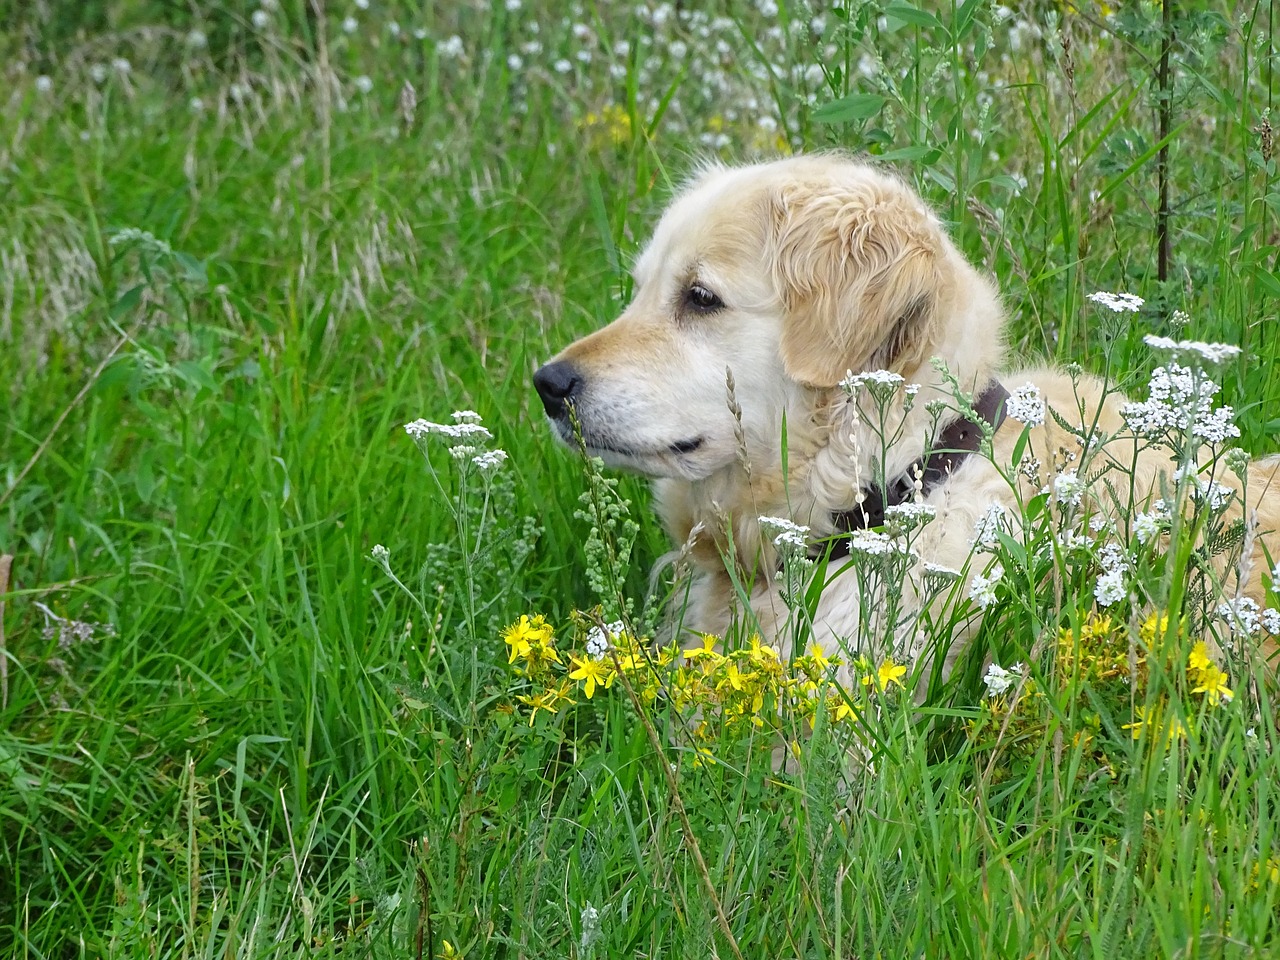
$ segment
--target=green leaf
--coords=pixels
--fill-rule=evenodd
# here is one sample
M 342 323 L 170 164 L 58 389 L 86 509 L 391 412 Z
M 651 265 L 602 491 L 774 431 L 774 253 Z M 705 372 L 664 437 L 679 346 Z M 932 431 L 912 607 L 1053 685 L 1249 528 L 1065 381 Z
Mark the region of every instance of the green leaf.
M 886 16 L 907 25 L 926 28 L 934 28 L 946 31 L 943 24 L 932 14 L 906 4 L 892 4 L 884 10 Z
M 831 102 L 814 111 L 812 118 L 817 123 L 844 123 L 853 120 L 865 120 L 877 114 L 884 106 L 886 98 L 880 95 L 855 93 Z
M 137 307 L 141 300 L 141 296 L 147 285 L 145 283 L 133 286 L 120 296 L 110 308 L 109 315 L 112 320 L 117 320 Z

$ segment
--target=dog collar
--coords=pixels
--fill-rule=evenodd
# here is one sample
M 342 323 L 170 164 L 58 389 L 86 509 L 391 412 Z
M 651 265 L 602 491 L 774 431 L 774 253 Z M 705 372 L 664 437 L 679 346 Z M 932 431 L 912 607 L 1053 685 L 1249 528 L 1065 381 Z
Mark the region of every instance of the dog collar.
M 1006 415 L 1004 402 L 1011 396 L 1000 382 L 993 380 L 974 401 L 973 408 L 976 418 L 963 416 L 947 425 L 938 436 L 933 450 L 927 459 L 916 461 L 884 490 L 876 486 L 867 488 L 863 502 L 852 510 L 833 513 L 834 528 L 841 533 L 882 526 L 885 521 L 885 508 L 907 502 L 914 492 L 918 473 L 922 484 L 921 494 L 926 495 L 945 481 L 968 456 L 978 450 L 984 433 L 983 424 L 988 424 L 993 432 L 1000 427 Z M 830 557 L 840 557 L 849 554 L 849 537 L 837 535 L 831 540 Z

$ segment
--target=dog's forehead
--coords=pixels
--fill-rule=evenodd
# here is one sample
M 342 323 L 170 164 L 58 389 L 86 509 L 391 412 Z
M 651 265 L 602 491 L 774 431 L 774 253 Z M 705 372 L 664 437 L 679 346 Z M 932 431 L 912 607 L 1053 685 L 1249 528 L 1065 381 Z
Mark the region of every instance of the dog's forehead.
M 758 246 L 762 238 L 760 224 L 747 213 L 766 187 L 759 167 L 734 169 L 718 168 L 707 171 L 693 181 L 667 208 L 636 263 L 635 274 L 637 281 L 643 284 L 665 270 L 679 269 L 716 261 L 740 262 L 745 249 Z

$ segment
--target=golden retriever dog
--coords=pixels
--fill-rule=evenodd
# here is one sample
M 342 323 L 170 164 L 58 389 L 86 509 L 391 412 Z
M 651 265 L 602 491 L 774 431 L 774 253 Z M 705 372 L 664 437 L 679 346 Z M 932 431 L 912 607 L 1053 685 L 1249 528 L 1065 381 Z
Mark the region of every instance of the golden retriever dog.
M 990 540 L 974 532 L 997 511 L 1011 533 L 1019 528 L 1022 506 L 1067 472 L 1067 487 L 1090 476 L 1080 515 L 1107 516 L 1126 544 L 1132 518 L 1176 487 L 1170 450 L 1138 442 L 1122 414 L 1127 399 L 1090 376 L 1043 367 L 1006 370 L 1002 306 L 996 290 L 954 246 L 936 215 L 905 182 L 866 163 L 827 153 L 740 167 L 709 166 L 696 174 L 667 210 L 634 266 L 634 297 L 616 321 L 569 346 L 535 373 L 535 384 L 555 433 L 608 464 L 653 476 L 657 509 L 673 541 L 695 564 L 681 627 L 722 636 L 740 619 L 789 653 L 792 642 L 806 636 L 849 654 L 886 652 L 853 649 L 879 603 L 868 604 L 866 564 L 877 546 L 883 506 L 906 500 L 927 504 L 934 518 L 914 534 L 903 572 L 904 602 L 918 611 L 933 603 L 924 579 L 944 567 L 958 572 L 961 597 L 974 577 L 991 574 Z M 1250 463 L 1246 483 L 1221 465 L 1213 479 L 1235 491 L 1226 518 L 1243 518 L 1245 555 L 1220 559 L 1216 575 L 1225 598 L 1247 597 L 1265 609 L 1273 566 L 1280 557 L 1280 457 Z M 827 582 L 802 631 L 783 597 L 775 526 L 762 527 L 761 518 L 779 517 L 807 527 L 807 548 L 825 560 Z M 1053 412 L 1025 423 L 1003 414 L 1007 394 L 1030 382 Z M 918 659 L 931 639 L 908 629 L 894 656 Z M 877 392 L 849 376 L 874 371 L 889 385 Z M 975 606 L 958 640 L 971 633 L 982 611 Z M 1260 645 L 1274 655 L 1275 644 L 1259 629 Z

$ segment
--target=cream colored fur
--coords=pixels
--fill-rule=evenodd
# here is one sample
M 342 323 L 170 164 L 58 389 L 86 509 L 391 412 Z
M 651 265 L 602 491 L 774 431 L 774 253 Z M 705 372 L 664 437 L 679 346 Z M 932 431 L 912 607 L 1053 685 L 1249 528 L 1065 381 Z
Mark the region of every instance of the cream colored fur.
M 737 168 L 709 167 L 696 176 L 666 212 L 635 266 L 635 299 L 613 323 L 568 347 L 558 356 L 582 374 L 582 388 L 574 403 L 586 443 L 610 464 L 652 475 L 658 509 L 675 544 L 690 543 L 697 570 L 683 624 L 690 629 L 722 634 L 739 613 L 733 579 L 752 583 L 749 606 L 763 633 L 786 646 L 788 615 L 773 576 L 777 559 L 756 518 L 781 515 L 810 526 L 815 537 L 833 534 L 831 513 L 852 508 L 857 490 L 879 474 L 880 431 L 867 404 L 850 403 L 838 384 L 848 371 L 891 370 L 923 388 L 909 413 L 895 405 L 887 426 L 893 442 L 882 475 L 895 478 L 922 455 L 930 425 L 929 400 L 954 403 L 954 392 L 932 360 L 938 357 L 965 392 L 977 393 L 995 376 L 1011 390 L 1029 381 L 1040 387 L 1048 404 L 1073 423 L 1094 424 L 1105 436 L 1122 432 L 1121 397 L 1087 375 L 1076 380 L 1050 367 L 1004 370 L 1003 313 L 995 288 L 960 255 L 931 211 L 902 180 L 840 155 L 817 155 Z M 1018 496 L 989 460 L 974 455 L 926 498 L 939 512 L 914 545 L 922 560 L 980 574 L 988 558 L 970 555 L 975 522 L 993 500 L 1015 511 Z M 1280 559 L 1280 458 L 1253 464 L 1244 511 L 1256 534 L 1241 584 L 1224 568 L 1225 587 L 1263 602 L 1264 545 Z M 871 611 L 861 609 L 855 563 L 824 590 L 815 618 L 816 640 L 848 642 Z M 1098 502 L 1097 509 L 1115 514 L 1139 510 L 1167 489 L 1168 454 L 1153 453 L 1138 460 L 1135 503 Z M 1042 459 L 1047 480 L 1061 451 L 1080 451 L 1079 443 L 1051 419 L 1031 431 L 1030 453 Z M 1009 420 L 994 438 L 993 461 L 1008 465 L 1023 425 Z M 724 301 L 721 310 L 700 313 L 687 299 L 697 283 Z M 1133 441 L 1116 439 L 1098 457 L 1131 465 Z M 1029 499 L 1040 487 L 1023 478 L 1020 498 Z M 726 375 L 730 374 L 740 419 L 731 408 Z M 919 581 L 918 565 L 906 587 L 911 598 Z M 900 655 L 919 655 L 924 638 Z M 786 476 L 780 443 L 786 423 Z M 1217 479 L 1239 486 L 1230 473 Z

